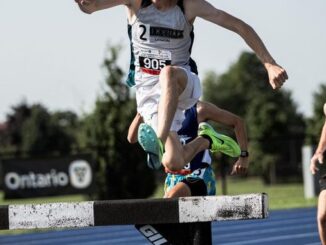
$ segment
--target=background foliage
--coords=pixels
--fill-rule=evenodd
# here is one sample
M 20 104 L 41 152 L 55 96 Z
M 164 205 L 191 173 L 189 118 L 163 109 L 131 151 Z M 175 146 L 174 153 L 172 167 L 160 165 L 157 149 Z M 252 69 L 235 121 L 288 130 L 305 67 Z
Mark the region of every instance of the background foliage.
M 291 93 L 283 89 L 274 91 L 269 84 L 266 70 L 254 54 L 246 52 L 242 53 L 237 62 L 232 65 L 227 72 L 219 76 L 212 72 L 208 73 L 203 81 L 203 98 L 244 118 L 247 125 L 247 129 L 250 142 L 251 163 L 250 168 L 250 174 L 262 176 L 266 184 L 287 178 L 300 176 L 301 148 L 304 140 L 305 130 L 305 124 L 303 116 L 297 111 L 297 107 L 292 98 Z M 222 127 L 221 131 L 226 131 Z
M 152 195 L 156 187 L 157 173 L 146 167 L 145 154 L 138 145 L 131 145 L 126 141 L 128 128 L 136 112 L 135 99 L 132 92 L 122 81 L 125 77 L 125 73 L 117 64 L 120 51 L 119 46 L 110 46 L 103 64 L 105 79 L 101 93 L 95 102 L 94 109 L 88 114 L 79 116 L 72 111 L 61 111 L 51 112 L 44 105 L 36 104 L 31 105 L 23 101 L 12 107 L 12 111 L 8 114 L 5 122 L 0 125 L 0 157 L 33 157 L 41 155 L 63 155 L 88 152 L 92 153 L 97 163 L 96 178 L 98 185 L 98 190 L 92 198 L 99 199 L 144 198 Z M 319 89 L 314 95 L 314 110 L 311 118 L 304 118 L 302 114 L 298 112 L 296 104 L 293 100 L 290 92 L 284 89 L 274 91 L 267 82 L 268 78 L 264 67 L 253 53 L 244 52 L 234 64 L 223 74 L 219 75 L 211 71 L 206 73 L 202 82 L 203 88 L 203 100 L 209 101 L 244 118 L 247 125 L 247 129 L 250 142 L 250 175 L 261 177 L 265 184 L 295 180 L 301 182 L 301 148 L 305 141 L 310 144 L 314 144 L 318 142 L 323 120 L 322 108 L 326 97 L 326 85 L 322 84 Z M 216 167 L 231 165 L 235 160 L 217 154 Z M 234 136 L 232 130 L 219 125 L 215 125 L 219 131 Z

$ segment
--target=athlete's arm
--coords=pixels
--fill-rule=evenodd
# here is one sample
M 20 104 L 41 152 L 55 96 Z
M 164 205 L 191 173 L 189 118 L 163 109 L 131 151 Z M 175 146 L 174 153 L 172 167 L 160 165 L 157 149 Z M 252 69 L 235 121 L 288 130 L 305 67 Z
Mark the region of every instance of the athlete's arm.
M 192 0 L 190 1 L 185 1 L 185 9 L 187 18 L 190 22 L 194 21 L 196 17 L 200 17 L 206 20 L 239 34 L 256 54 L 264 65 L 268 72 L 269 77 L 269 81 L 271 85 L 274 89 L 280 88 L 288 77 L 286 71 L 282 67 L 277 64 L 267 49 L 262 41 L 253 28 L 241 20 L 221 10 L 217 9 L 205 0 Z
M 132 4 L 134 0 L 75 0 L 81 10 L 85 13 L 90 14 L 96 11 L 105 9 L 113 7 L 120 5 L 124 5 L 128 6 L 132 5 Z
M 142 117 L 138 112 L 135 117 L 129 127 L 127 139 L 128 139 L 128 142 L 132 144 L 137 143 L 138 131 L 138 129 L 139 125 L 143 122 L 143 118 Z
M 244 121 L 236 115 L 220 108 L 210 103 L 201 101 L 197 103 L 197 114 L 198 122 L 202 122 L 210 120 L 233 128 L 239 145 L 242 151 L 247 151 L 248 143 L 246 129 Z M 248 167 L 249 163 L 248 157 L 240 157 L 233 167 L 231 174 L 242 174 L 246 172 Z
M 323 163 L 324 159 L 323 160 L 323 155 L 326 150 L 326 118 L 325 119 L 325 120 L 321 134 L 320 140 L 317 148 L 311 160 L 310 167 L 311 172 L 314 174 L 318 171 L 317 162 Z M 326 116 L 326 104 L 324 104 L 324 110 L 325 118 Z

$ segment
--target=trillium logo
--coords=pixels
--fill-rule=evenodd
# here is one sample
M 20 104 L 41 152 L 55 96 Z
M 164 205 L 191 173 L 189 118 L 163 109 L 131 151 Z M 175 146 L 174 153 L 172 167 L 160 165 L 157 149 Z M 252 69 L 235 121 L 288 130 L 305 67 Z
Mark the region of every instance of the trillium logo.
M 82 189 L 86 188 L 91 184 L 92 180 L 92 173 L 91 168 L 88 162 L 84 160 L 75 160 L 70 164 L 69 169 L 70 182 L 72 186 L 78 189 Z

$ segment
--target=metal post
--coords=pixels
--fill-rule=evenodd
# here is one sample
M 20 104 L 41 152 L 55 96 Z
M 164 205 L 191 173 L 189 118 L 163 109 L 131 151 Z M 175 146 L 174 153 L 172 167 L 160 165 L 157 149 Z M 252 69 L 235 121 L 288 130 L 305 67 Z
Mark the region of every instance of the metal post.
M 303 146 L 302 151 L 302 169 L 303 173 L 304 189 L 304 195 L 306 199 L 312 198 L 316 196 L 315 187 L 315 182 L 314 177 L 311 173 L 309 168 L 310 164 L 310 160 L 312 156 L 313 149 L 312 146 Z

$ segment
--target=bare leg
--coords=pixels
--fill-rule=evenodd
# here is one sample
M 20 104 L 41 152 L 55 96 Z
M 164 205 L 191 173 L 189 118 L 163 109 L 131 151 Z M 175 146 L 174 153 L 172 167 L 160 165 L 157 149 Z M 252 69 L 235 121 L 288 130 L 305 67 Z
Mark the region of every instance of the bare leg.
M 318 219 L 317 217 L 318 222 L 318 226 L 319 234 L 322 245 L 326 245 L 326 190 L 322 190 L 319 196 L 318 203 L 318 215 L 317 213 Z
M 159 103 L 158 110 L 158 123 L 157 135 L 164 145 L 166 142 L 177 107 L 178 103 L 178 99 L 186 87 L 188 78 L 186 73 L 181 69 L 177 67 L 170 66 L 166 66 L 166 67 L 162 69 L 160 76 L 161 96 Z
M 202 137 L 198 137 L 189 143 L 183 146 L 180 142 L 178 136 L 176 132 L 170 132 L 169 136 L 167 139 L 165 147 L 166 152 L 163 156 L 162 163 L 165 167 L 172 171 L 177 171 L 182 169 L 187 163 L 191 161 L 196 154 L 203 150 L 208 149 L 209 145 L 209 141 Z
M 197 137 L 189 143 L 183 146 L 184 160 L 186 164 L 192 160 L 198 153 L 204 150 L 209 149 L 210 143 L 208 140 L 200 136 Z
M 191 191 L 189 187 L 184 183 L 182 182 L 180 182 L 177 184 L 169 191 L 164 195 L 164 198 L 171 198 L 182 197 L 191 196 Z

